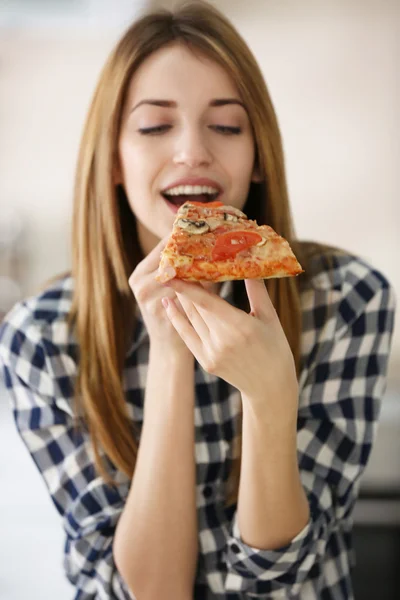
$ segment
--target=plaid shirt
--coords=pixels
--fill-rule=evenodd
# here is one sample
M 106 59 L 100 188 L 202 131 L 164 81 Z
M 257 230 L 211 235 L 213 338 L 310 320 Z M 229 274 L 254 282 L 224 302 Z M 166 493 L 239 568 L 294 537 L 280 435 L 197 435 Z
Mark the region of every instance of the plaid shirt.
M 199 554 L 194 595 L 195 600 L 234 600 L 254 598 L 317 600 L 348 600 L 353 598 L 350 575 L 352 560 L 351 540 L 352 514 L 360 479 L 370 454 L 385 385 L 385 377 L 394 317 L 394 298 L 388 283 L 381 274 L 356 257 L 334 256 L 333 269 L 319 259 L 314 260 L 309 279 L 304 281 L 301 297 L 303 314 L 302 359 L 298 420 L 298 460 L 302 482 L 308 496 L 311 513 L 309 524 L 287 546 L 271 551 L 250 547 L 242 541 L 235 507 L 224 508 L 223 483 L 227 477 L 232 458 L 240 400 L 238 391 L 216 377 L 206 373 L 196 363 L 195 450 L 197 469 L 197 497 Z M 110 489 L 95 472 L 93 455 L 88 436 L 75 430 L 72 404 L 74 381 L 77 370 L 77 344 L 65 321 L 71 306 L 72 279 L 67 277 L 58 281 L 41 294 L 18 304 L 5 319 L 0 330 L 0 356 L 18 430 L 44 480 L 62 520 L 65 533 L 64 564 L 67 577 L 75 585 L 75 600 L 132 598 L 115 567 L 112 552 L 113 535 L 127 496 L 130 482 L 122 473 L 110 471 L 117 479 L 117 489 Z M 129 410 L 140 437 L 149 348 L 148 336 L 139 315 L 133 342 L 127 355 L 123 381 Z M 231 302 L 231 283 L 224 283 L 221 295 Z

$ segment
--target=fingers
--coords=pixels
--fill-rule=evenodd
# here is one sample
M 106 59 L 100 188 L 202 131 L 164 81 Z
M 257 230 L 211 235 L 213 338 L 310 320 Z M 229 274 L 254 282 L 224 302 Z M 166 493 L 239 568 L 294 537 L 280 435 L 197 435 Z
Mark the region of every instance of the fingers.
M 202 342 L 193 326 L 189 322 L 186 316 L 182 315 L 178 309 L 174 301 L 165 297 L 164 296 L 162 303 L 167 313 L 168 318 L 183 341 L 195 357 L 197 357 L 201 354 Z
M 191 300 L 187 298 L 184 294 L 177 293 L 178 300 L 180 305 L 184 311 L 184 313 L 199 336 L 201 340 L 205 343 L 209 340 L 210 332 L 207 324 L 199 313 L 196 307 Z
M 198 285 L 180 280 L 175 279 L 170 281 L 167 285 L 173 289 L 178 295 L 183 295 L 194 304 L 200 316 L 206 321 L 211 324 L 214 321 L 223 322 L 226 318 L 227 303 L 222 298 Z M 239 316 L 241 311 L 229 305 L 231 316 L 235 313 Z
M 251 310 L 250 314 L 267 323 L 276 318 L 276 312 L 268 293 L 264 280 L 254 279 L 246 279 L 245 284 Z
M 184 297 L 191 301 L 194 305 L 199 315 L 206 323 L 210 331 L 216 323 L 220 324 L 225 322 L 227 317 L 227 308 L 226 301 L 214 294 L 195 284 L 175 279 L 167 283 L 168 287 L 172 288 L 177 294 L 179 298 Z M 264 322 L 269 323 L 277 319 L 277 315 L 268 293 L 264 280 L 248 279 L 245 283 L 250 305 L 251 312 L 251 316 L 255 316 Z M 242 318 L 242 311 L 229 305 L 229 319 L 230 327 L 237 320 Z

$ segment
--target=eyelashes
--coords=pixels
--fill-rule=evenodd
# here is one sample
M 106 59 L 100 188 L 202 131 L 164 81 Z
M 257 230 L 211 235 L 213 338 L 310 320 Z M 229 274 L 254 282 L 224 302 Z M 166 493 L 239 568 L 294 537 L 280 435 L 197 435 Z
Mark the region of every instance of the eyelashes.
M 169 131 L 173 127 L 170 125 L 161 125 L 157 126 L 144 128 L 139 128 L 138 131 L 141 135 L 146 135 L 150 136 L 154 135 L 160 135 Z M 243 130 L 239 127 L 228 126 L 222 125 L 210 125 L 209 128 L 214 131 L 223 135 L 239 135 Z
M 163 133 L 167 131 L 172 127 L 168 125 L 162 125 L 158 126 L 145 128 L 139 128 L 138 131 L 141 135 L 155 135 Z
M 220 125 L 216 125 L 214 126 L 210 126 L 211 129 L 213 129 L 218 132 L 227 135 L 239 135 L 242 131 L 240 127 L 226 126 Z

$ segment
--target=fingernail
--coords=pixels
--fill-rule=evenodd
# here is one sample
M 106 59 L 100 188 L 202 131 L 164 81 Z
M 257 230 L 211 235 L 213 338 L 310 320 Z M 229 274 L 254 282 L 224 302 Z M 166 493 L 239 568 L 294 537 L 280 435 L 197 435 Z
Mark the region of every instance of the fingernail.
M 167 309 L 169 305 L 169 302 L 167 298 L 165 297 L 163 297 L 161 301 L 164 308 Z

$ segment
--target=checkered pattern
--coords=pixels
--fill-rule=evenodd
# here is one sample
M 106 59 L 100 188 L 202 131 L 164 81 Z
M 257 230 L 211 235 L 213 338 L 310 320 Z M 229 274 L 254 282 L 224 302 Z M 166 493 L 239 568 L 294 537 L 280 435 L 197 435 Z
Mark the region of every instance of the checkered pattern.
M 298 457 L 302 480 L 311 508 L 311 520 L 290 544 L 278 550 L 268 551 L 250 547 L 242 541 L 235 508 L 225 509 L 223 483 L 227 477 L 232 458 L 240 400 L 238 391 L 196 366 L 195 449 L 197 468 L 197 494 L 199 555 L 194 598 L 198 600 L 235 600 L 254 598 L 317 600 L 348 600 L 352 598 L 350 574 L 352 562 L 351 538 L 352 514 L 361 475 L 369 457 L 383 394 L 394 312 L 393 294 L 385 278 L 362 261 L 352 256 L 335 256 L 333 267 L 321 260 L 314 260 L 310 281 L 303 283 L 302 298 L 303 315 L 302 358 L 298 423 Z M 65 277 L 40 295 L 17 305 L 6 318 L 0 330 L 0 358 L 18 430 L 41 474 L 62 520 L 65 533 L 64 564 L 67 577 L 75 585 L 75 600 L 132 598 L 115 567 L 112 554 L 113 535 L 128 493 L 129 481 L 121 472 L 110 471 L 118 480 L 117 490 L 110 490 L 95 472 L 93 456 L 87 434 L 75 432 L 72 406 L 73 384 L 77 366 L 77 345 L 65 322 L 71 303 L 72 280 Z M 126 400 L 140 438 L 148 357 L 148 337 L 140 316 L 123 372 Z M 225 283 L 221 294 L 232 302 L 232 285 Z

